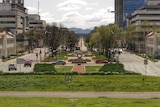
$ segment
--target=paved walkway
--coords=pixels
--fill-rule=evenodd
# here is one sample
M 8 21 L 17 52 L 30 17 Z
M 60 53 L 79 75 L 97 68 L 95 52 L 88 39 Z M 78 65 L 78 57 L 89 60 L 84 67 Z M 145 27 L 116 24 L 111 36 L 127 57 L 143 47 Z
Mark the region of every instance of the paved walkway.
M 160 92 L 0 92 L 0 97 L 45 97 L 62 98 L 98 98 L 102 97 L 111 98 L 138 98 L 142 99 L 155 98 L 160 98 Z
M 85 66 L 83 65 L 74 65 L 72 71 L 73 72 L 84 73 L 85 71 Z

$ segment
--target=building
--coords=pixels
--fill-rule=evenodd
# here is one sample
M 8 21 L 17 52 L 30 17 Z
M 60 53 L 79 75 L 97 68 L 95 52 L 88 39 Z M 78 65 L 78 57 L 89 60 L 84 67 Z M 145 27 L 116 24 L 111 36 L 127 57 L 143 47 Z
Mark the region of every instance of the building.
M 147 0 L 147 3 L 145 4 L 150 5 L 156 5 L 160 3 L 160 0 Z
M 40 15 L 36 14 L 28 14 L 27 18 L 28 16 L 29 26 L 28 24 L 29 28 L 29 29 L 36 28 L 43 30 L 42 29 L 44 30 L 46 27 L 46 22 L 45 21 L 40 19 Z
M 127 19 L 128 15 L 129 15 L 141 7 L 145 5 L 146 1 L 147 0 L 115 0 L 115 24 L 119 27 L 126 28 L 127 24 Z
M 158 32 L 153 32 L 149 33 L 146 37 L 146 54 L 147 56 L 151 56 L 155 58 L 160 58 L 160 33 Z
M 145 44 L 145 37 L 147 33 L 152 32 L 160 32 L 160 0 L 158 3 L 158 1 L 156 2 L 150 2 L 146 5 L 140 8 L 134 12 L 128 17 L 128 21 L 129 25 L 134 25 L 136 28 L 136 35 L 138 39 L 136 40 L 138 41 L 134 41 L 136 45 L 135 48 L 135 50 L 139 51 L 139 53 L 145 53 L 145 48 L 144 50 Z
M 144 29 L 147 28 L 149 29 L 146 29 L 148 31 L 146 32 L 150 32 L 154 29 L 151 29 L 155 26 L 160 27 L 160 4 L 154 4 L 155 5 L 148 4 L 150 5 L 146 5 L 142 7 L 136 11 L 131 14 L 128 18 L 129 25 L 133 25 L 136 26 L 137 30 L 140 29 L 140 28 L 146 30 Z M 160 1 L 158 2 L 160 3 Z
M 15 40 L 16 39 L 14 34 L 11 34 L 13 33 L 2 31 L 4 32 L 0 32 L 0 60 L 2 58 L 6 58 L 7 57 L 15 54 L 16 52 L 15 47 L 16 49 L 16 45 Z
M 15 34 L 22 33 L 26 30 L 26 20 L 27 10 L 24 6 L 24 0 L 3 0 L 2 4 L 1 2 L 0 5 L 0 28 L 6 28 L 10 29 L 11 32 Z
M 24 0 L 3 0 L 3 3 L 9 3 L 18 4 L 24 6 Z

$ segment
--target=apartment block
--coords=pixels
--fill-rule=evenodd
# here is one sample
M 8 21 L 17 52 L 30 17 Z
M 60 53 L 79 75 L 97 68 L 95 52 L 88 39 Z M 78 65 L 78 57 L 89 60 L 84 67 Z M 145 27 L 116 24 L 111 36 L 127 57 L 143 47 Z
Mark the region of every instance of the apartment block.
M 22 0 L 3 0 L 2 4 L 1 2 L 0 5 L 0 28 L 6 28 L 10 29 L 11 32 L 15 34 L 21 33 L 25 32 L 26 28 L 26 20 L 27 10 L 23 5 L 24 1 Z
M 150 31 L 156 30 L 160 31 L 160 29 L 158 29 L 159 26 L 160 28 L 160 4 L 155 4 L 157 5 L 146 5 L 142 7 L 130 15 L 130 17 L 128 17 L 129 23 L 130 24 L 136 26 L 137 30 L 141 29 L 139 28 L 146 30 L 145 32 L 152 32 Z M 143 23 L 144 25 L 146 21 L 146 25 L 144 27 Z M 153 29 L 155 28 L 153 27 L 156 27 L 157 25 L 157 28 Z M 147 28 L 149 29 L 144 29 Z

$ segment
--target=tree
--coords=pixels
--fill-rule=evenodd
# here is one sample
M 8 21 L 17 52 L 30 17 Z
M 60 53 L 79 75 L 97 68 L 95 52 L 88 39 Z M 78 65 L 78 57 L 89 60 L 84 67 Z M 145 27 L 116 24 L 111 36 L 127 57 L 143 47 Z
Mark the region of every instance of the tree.
M 66 43 L 68 49 L 69 47 L 70 51 L 73 51 L 75 46 L 78 42 L 78 38 L 76 34 L 73 32 L 68 32 Z
M 134 51 L 135 49 L 135 41 L 137 40 L 136 35 L 136 27 L 132 25 L 128 26 L 124 34 L 125 38 L 125 42 L 128 46 L 129 49 Z
M 122 35 L 121 36 L 121 32 L 124 31 L 120 28 L 119 28 L 115 25 L 110 25 L 106 26 L 102 26 L 95 28 L 94 32 L 91 33 L 90 41 L 89 42 L 91 46 L 95 46 L 95 44 L 98 48 L 98 50 L 99 50 L 105 54 L 106 56 L 110 57 L 110 53 L 109 52 L 111 48 L 113 48 L 117 47 L 117 40 L 120 40 Z
M 75 46 L 75 45 L 78 41 L 77 42 L 77 38 L 76 34 L 70 31 L 66 28 L 59 26 L 61 27 L 58 27 L 54 24 L 50 25 L 47 25 L 46 30 L 48 32 L 46 36 L 44 37 L 45 43 L 46 44 L 51 47 L 52 53 L 54 50 L 58 50 L 56 49 L 61 45 L 66 45 L 66 47 L 70 48 L 72 51 L 73 49 Z

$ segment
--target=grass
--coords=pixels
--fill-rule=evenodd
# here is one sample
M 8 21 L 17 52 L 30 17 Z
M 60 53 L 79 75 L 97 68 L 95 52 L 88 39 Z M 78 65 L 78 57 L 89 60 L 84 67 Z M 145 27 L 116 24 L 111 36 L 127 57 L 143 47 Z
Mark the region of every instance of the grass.
M 55 68 L 54 68 L 53 64 L 36 64 L 34 67 L 34 72 L 56 72 Z
M 86 72 L 98 72 L 102 67 L 103 66 L 85 66 Z
M 159 92 L 160 90 L 160 77 L 154 77 L 146 76 L 146 77 L 138 75 L 116 75 L 112 76 L 96 75 L 88 76 L 90 75 L 73 75 L 71 82 L 67 83 L 69 82 L 65 81 L 65 76 L 63 75 L 14 75 L 10 76 L 4 75 L 5 76 L 0 76 L 0 91 L 50 91 L 57 92 L 55 91 L 61 92 L 59 91 L 78 92 L 82 92 L 86 91 L 93 92 Z M 145 80 L 142 79 L 144 78 Z
M 128 71 L 125 71 L 123 64 L 118 63 L 120 64 L 115 64 L 109 63 L 111 64 L 106 64 L 98 71 L 102 72 L 106 72 L 115 73 L 121 73 L 119 74 L 124 73 Z
M 0 97 L 0 107 L 159 107 L 160 103 L 160 99 L 118 99 L 100 98 L 92 98 L 76 99 L 58 98 L 26 98 L 10 97 Z
M 103 66 L 85 66 L 85 69 L 86 73 L 93 73 L 98 72 L 96 73 L 101 72 L 111 74 L 124 74 L 129 72 L 127 71 L 125 71 L 124 68 L 123 64 L 115 64 L 109 63 L 111 64 L 106 64 Z M 51 64 L 36 64 L 34 68 L 34 70 L 35 72 L 46 73 L 58 72 L 59 73 L 71 72 L 73 66 L 54 66 Z
M 73 67 L 74 66 L 61 66 L 55 65 L 57 66 L 54 66 L 57 72 L 63 72 L 61 73 L 66 72 L 71 72 L 71 71 Z
M 107 59 L 107 57 L 103 55 L 95 55 L 95 58 L 92 59 Z

